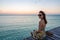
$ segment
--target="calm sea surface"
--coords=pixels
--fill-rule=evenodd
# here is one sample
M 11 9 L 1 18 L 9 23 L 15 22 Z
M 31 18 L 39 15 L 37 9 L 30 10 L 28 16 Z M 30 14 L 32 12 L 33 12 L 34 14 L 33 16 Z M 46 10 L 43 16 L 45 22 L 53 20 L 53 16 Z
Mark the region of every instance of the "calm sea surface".
M 38 16 L 0 16 L 0 40 L 24 40 L 22 39 L 26 38 L 30 36 L 30 32 L 34 30 L 34 29 L 37 30 L 38 28 L 38 24 L 39 20 Z M 56 27 L 59 27 L 60 25 L 60 15 L 47 15 L 47 19 L 48 23 L 46 27 L 46 30 L 50 30 Z

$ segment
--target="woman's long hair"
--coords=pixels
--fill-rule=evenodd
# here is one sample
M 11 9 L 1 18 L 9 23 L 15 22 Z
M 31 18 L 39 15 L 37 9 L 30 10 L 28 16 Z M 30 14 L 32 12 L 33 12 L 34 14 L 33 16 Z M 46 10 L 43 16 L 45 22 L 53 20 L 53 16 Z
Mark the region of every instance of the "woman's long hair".
M 44 12 L 43 11 L 39 11 L 39 13 L 42 13 L 44 21 L 45 21 L 45 24 L 47 24 L 46 16 Z

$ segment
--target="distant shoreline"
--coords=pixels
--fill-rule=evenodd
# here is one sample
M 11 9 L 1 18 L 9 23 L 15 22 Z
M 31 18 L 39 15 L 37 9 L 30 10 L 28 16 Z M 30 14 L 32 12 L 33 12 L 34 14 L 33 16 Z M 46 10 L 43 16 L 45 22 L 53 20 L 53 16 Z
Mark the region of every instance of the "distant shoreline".
M 37 14 L 0 14 L 0 16 L 37 16 Z M 60 16 L 60 14 L 45 14 L 48 16 Z

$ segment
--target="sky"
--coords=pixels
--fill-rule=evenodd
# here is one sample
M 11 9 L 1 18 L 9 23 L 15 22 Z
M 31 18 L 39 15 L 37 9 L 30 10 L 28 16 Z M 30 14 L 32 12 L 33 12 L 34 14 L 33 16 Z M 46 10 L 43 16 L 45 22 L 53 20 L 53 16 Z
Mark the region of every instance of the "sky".
M 60 0 L 0 0 L 0 14 L 36 14 L 41 10 L 48 14 L 60 14 Z

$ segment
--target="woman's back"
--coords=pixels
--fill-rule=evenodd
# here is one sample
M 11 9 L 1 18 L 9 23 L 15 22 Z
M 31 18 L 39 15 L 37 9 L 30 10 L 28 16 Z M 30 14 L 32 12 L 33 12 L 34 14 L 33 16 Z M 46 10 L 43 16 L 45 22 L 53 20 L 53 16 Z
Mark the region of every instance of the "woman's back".
M 45 24 L 44 20 L 40 20 L 42 21 L 39 21 L 39 29 L 37 30 L 41 31 L 45 31 L 46 24 Z

